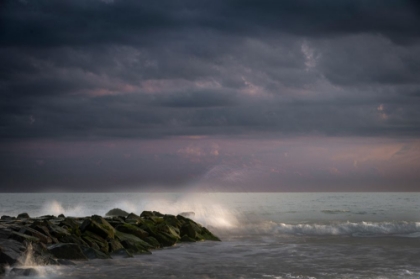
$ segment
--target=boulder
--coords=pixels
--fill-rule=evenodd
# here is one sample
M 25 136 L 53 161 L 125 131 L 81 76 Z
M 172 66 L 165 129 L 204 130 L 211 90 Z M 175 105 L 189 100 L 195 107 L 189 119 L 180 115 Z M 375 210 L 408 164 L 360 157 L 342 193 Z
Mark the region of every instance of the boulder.
M 80 227 L 81 232 L 89 231 L 94 233 L 106 239 L 113 239 L 115 234 L 115 229 L 103 218 L 97 215 L 94 215 L 90 218 L 88 218 L 84 220 L 84 221 Z
M 112 252 L 111 255 L 114 258 L 130 258 L 134 256 L 129 252 L 125 249 L 123 248 Z
M 141 221 L 141 220 L 140 216 L 137 215 L 133 213 L 131 213 L 125 218 L 125 222 L 132 223 L 142 222 Z
M 40 239 L 36 237 L 27 235 L 22 233 L 16 232 L 12 232 L 10 236 L 8 237 L 11 239 L 13 239 L 22 243 L 24 242 L 29 243 L 36 243 L 40 242 Z
M 19 220 L 28 219 L 31 217 L 27 214 L 29 213 L 22 213 L 18 215 L 17 218 Z
M 113 208 L 115 209 L 112 209 L 105 214 L 105 216 L 121 216 L 125 217 L 129 215 L 129 213 L 123 210 L 118 208 Z
M 5 215 L 3 215 L 2 217 L 1 215 L 1 220 L 8 221 L 14 220 L 17 218 Z
M 110 259 L 111 257 L 107 254 L 104 253 L 100 251 L 90 247 L 87 247 L 83 249 L 83 253 L 85 254 L 88 259 Z
M 18 232 L 24 234 L 38 238 L 41 242 L 47 244 L 51 244 L 52 242 L 52 238 L 34 229 L 24 226 L 26 227 L 22 227 L 20 231 Z
M 76 260 L 87 260 L 87 259 L 79 245 L 70 243 L 58 243 L 60 244 L 55 244 L 49 247 L 48 248 L 49 252 L 54 256 L 59 259 Z
M 137 237 L 133 235 L 124 233 L 117 231 L 116 233 L 116 237 L 124 247 L 126 249 L 131 253 L 150 253 L 148 249 L 153 248 L 153 247 L 146 242 Z
M 105 253 L 108 253 L 109 251 L 109 245 L 106 239 L 103 238 L 96 234 L 89 231 L 85 231 L 82 236 L 82 237 L 87 244 L 91 247 L 95 249 L 100 250 Z
M 117 240 L 115 239 L 113 239 L 108 242 L 109 247 L 109 251 L 112 252 L 120 250 L 120 249 L 124 249 L 123 245 Z
M 157 239 L 153 237 L 149 236 L 150 237 L 147 237 L 143 240 L 146 242 L 154 248 L 157 249 L 155 248 L 160 248 L 161 246 Z
M 130 224 L 125 223 L 116 227 L 116 231 L 117 230 L 121 232 L 131 234 L 136 236 L 142 239 L 147 238 L 149 234 L 147 232 L 140 228 Z
M 4 240 L 6 239 L 1 239 L 0 242 L 0 264 L 6 264 L 11 265 L 18 264 L 22 264 L 21 260 L 20 259 L 22 252 L 26 250 L 25 246 L 20 243 L 20 242 L 10 239 Z

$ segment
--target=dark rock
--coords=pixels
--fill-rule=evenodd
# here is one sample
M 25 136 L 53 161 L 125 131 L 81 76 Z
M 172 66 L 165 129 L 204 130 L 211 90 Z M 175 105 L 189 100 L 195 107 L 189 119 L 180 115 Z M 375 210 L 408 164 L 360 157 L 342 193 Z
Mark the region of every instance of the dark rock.
M 63 214 L 58 215 L 59 218 L 65 218 L 65 215 Z
M 153 237 L 149 236 L 150 237 L 147 237 L 143 240 L 146 242 L 154 248 L 160 248 L 161 246 L 157 239 Z
M 50 220 L 55 219 L 57 218 L 53 215 L 44 215 L 37 218 L 39 220 Z
M 133 235 L 124 233 L 117 231 L 116 233 L 116 237 L 127 250 L 131 253 L 151 253 L 147 250 L 153 247 L 146 242 L 137 237 Z
M 147 238 L 149 234 L 147 232 L 140 228 L 130 224 L 125 223 L 116 227 L 116 231 L 117 230 L 121 232 L 131 234 L 136 236 L 142 239 Z
M 84 220 L 84 221 L 80 227 L 81 232 L 90 231 L 106 239 L 112 239 L 114 238 L 115 230 L 105 219 L 97 215 L 94 215 L 90 218 L 88 218 Z
M 211 233 L 207 228 L 203 227 L 202 228 L 202 229 L 200 233 L 204 240 L 221 241 L 220 238 L 219 238 Z
M 107 241 L 103 238 L 89 231 L 85 231 L 82 236 L 82 237 L 89 246 L 98 250 L 100 250 L 104 252 L 104 253 L 108 253 L 109 251 L 109 245 Z
M 130 258 L 134 256 L 129 252 L 125 249 L 123 248 L 118 250 L 117 250 L 111 253 L 111 256 L 114 258 Z
M 0 264 L 0 276 L 5 273 L 5 266 L 2 264 Z
M 61 259 L 76 260 L 87 260 L 87 259 L 80 247 L 76 244 L 68 243 L 59 243 L 48 247 L 49 252 L 57 258 Z
M 0 240 L 0 264 L 6 264 L 10 265 L 17 264 L 21 264 L 20 258 L 23 251 L 26 250 L 25 246 L 15 240 L 9 239 L 5 240 L 4 239 Z
M 164 215 L 163 218 L 165 223 L 170 225 L 174 227 L 180 228 L 182 225 L 181 221 L 178 220 L 176 216 L 172 215 Z
M 100 251 L 90 247 L 87 247 L 83 249 L 83 253 L 85 254 L 88 259 L 110 259 L 111 257 L 107 254 L 104 253 Z
M 111 239 L 108 243 L 109 247 L 109 251 L 112 252 L 117 251 L 124 248 L 122 244 L 119 241 L 115 239 Z
M 135 223 L 139 221 L 141 222 L 141 220 L 140 216 L 137 215 L 133 213 L 130 213 L 125 219 L 126 222 L 131 222 L 129 223 L 133 222 Z
M 144 217 L 142 218 L 148 217 L 155 216 L 153 212 L 151 211 L 143 211 L 140 215 L 140 217 Z
M 18 215 L 17 218 L 19 220 L 25 219 L 29 219 L 31 217 L 26 213 L 22 213 Z
M 188 237 L 190 236 L 184 235 L 183 235 L 180 240 L 182 242 L 196 242 L 196 240 L 192 238 Z
M 118 208 L 113 208 L 115 209 L 112 209 L 105 214 L 107 216 L 121 216 L 125 217 L 129 215 L 129 213 L 123 210 Z
M 48 227 L 50 235 L 54 237 L 59 239 L 66 236 L 70 236 L 71 234 L 69 231 L 57 225 L 50 223 Z
M 16 268 L 16 267 L 11 269 L 10 274 L 12 274 L 14 276 L 31 276 L 31 277 L 35 276 L 39 276 L 39 272 L 34 268 Z
M 52 238 L 32 228 L 28 227 L 22 227 L 20 231 L 18 232 L 24 234 L 38 238 L 41 242 L 47 244 L 51 244 L 52 242 Z
M 13 239 L 23 243 L 24 242 L 32 243 L 31 242 L 37 243 L 41 240 L 39 238 L 16 232 L 12 232 L 10 236 L 8 237 L 11 239 Z
M 59 239 L 59 242 L 64 243 L 72 243 L 77 244 L 82 247 L 87 246 L 85 247 L 89 246 L 81 237 L 77 236 L 69 235 L 71 236 L 66 236 Z
M 17 218 L 5 215 L 3 215 L 2 217 L 1 215 L 1 220 L 14 220 Z

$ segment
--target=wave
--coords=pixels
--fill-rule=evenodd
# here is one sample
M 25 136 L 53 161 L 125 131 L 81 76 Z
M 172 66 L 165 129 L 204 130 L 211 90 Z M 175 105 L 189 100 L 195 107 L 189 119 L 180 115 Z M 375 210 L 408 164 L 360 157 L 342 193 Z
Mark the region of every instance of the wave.
M 321 210 L 321 212 L 328 214 L 335 214 L 344 213 L 348 213 L 351 211 L 349 210 Z
M 347 222 L 328 224 L 289 224 L 281 223 L 274 226 L 273 227 L 274 232 L 281 234 L 306 235 L 311 236 L 333 236 L 337 235 L 366 236 L 397 236 L 420 237 L 420 222 L 405 222 L 402 221 L 398 222 Z

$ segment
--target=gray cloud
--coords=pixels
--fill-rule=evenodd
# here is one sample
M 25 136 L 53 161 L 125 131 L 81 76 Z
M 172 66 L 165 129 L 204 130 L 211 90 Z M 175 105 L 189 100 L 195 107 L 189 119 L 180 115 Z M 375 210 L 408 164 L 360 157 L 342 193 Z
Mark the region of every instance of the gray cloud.
M 200 136 L 230 139 L 247 138 L 271 139 L 320 136 L 329 137 L 368 137 L 393 139 L 400 141 L 417 139 L 420 134 L 420 11 L 418 1 L 311 1 L 307 0 L 279 1 L 117 1 L 37 1 L 3 1 L 0 6 L 0 146 L 4 155 L 1 164 L 2 181 L 13 181 L 20 173 L 19 166 L 23 166 L 29 178 L 38 177 L 40 186 L 48 175 L 52 175 L 49 184 L 59 183 L 63 174 L 80 162 L 76 160 L 46 160 L 41 153 L 32 154 L 28 163 L 13 143 L 27 143 L 42 141 L 102 143 L 111 140 L 159 141 L 161 145 L 172 144 L 174 137 Z M 219 164 L 238 173 L 250 168 L 261 170 L 260 164 L 248 164 L 252 159 L 244 155 L 251 151 L 244 149 L 236 155 L 247 162 L 231 162 L 229 156 L 215 156 L 209 161 L 203 160 L 197 165 L 181 164 L 180 150 L 195 151 L 184 146 L 165 153 L 165 160 L 150 164 L 146 161 L 155 160 L 152 155 L 136 160 L 132 157 L 115 161 L 124 166 L 114 182 L 126 185 L 141 181 L 145 183 L 176 181 L 180 184 L 197 176 L 180 168 L 189 168 L 202 175 Z M 83 164 L 75 168 L 66 185 L 72 185 L 78 181 L 93 181 Z M 316 170 L 320 186 L 326 175 L 339 167 L 325 165 L 322 170 Z M 110 172 L 112 163 L 108 168 L 94 167 L 96 180 L 104 170 Z M 147 170 L 138 174 L 129 164 L 140 165 Z M 365 171 L 360 177 L 373 177 L 373 172 Z M 110 161 L 120 155 L 108 153 Z M 99 181 L 113 183 L 111 177 Z M 295 167 L 290 173 L 303 173 Z M 101 156 L 95 153 L 94 158 L 99 162 Z M 290 175 L 290 180 L 297 185 L 295 177 Z M 179 163 L 177 170 L 169 169 Z M 9 162 L 19 162 L 9 167 Z M 231 177 L 230 171 L 223 176 Z

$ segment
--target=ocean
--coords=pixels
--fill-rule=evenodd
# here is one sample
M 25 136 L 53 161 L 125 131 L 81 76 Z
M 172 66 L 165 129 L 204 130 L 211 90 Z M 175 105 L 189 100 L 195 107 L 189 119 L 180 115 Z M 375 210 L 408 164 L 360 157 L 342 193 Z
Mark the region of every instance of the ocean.
M 16 215 L 25 211 L 32 217 L 50 214 L 72 216 L 104 215 L 109 210 L 116 207 L 139 214 L 144 210 L 153 210 L 169 214 L 177 214 L 183 212 L 195 212 L 194 220 L 207 227 L 221 238 L 221 242 L 208 241 L 196 243 L 178 244 L 173 247 L 152 251 L 152 255 L 140 255 L 127 259 L 95 260 L 79 262 L 74 266 L 37 266 L 40 274 L 37 278 L 203 278 L 299 278 L 303 279 L 340 278 L 420 278 L 420 193 L 196 193 L 192 194 L 182 193 L 47 193 L 7 194 L 1 193 L 0 198 L 0 215 Z

